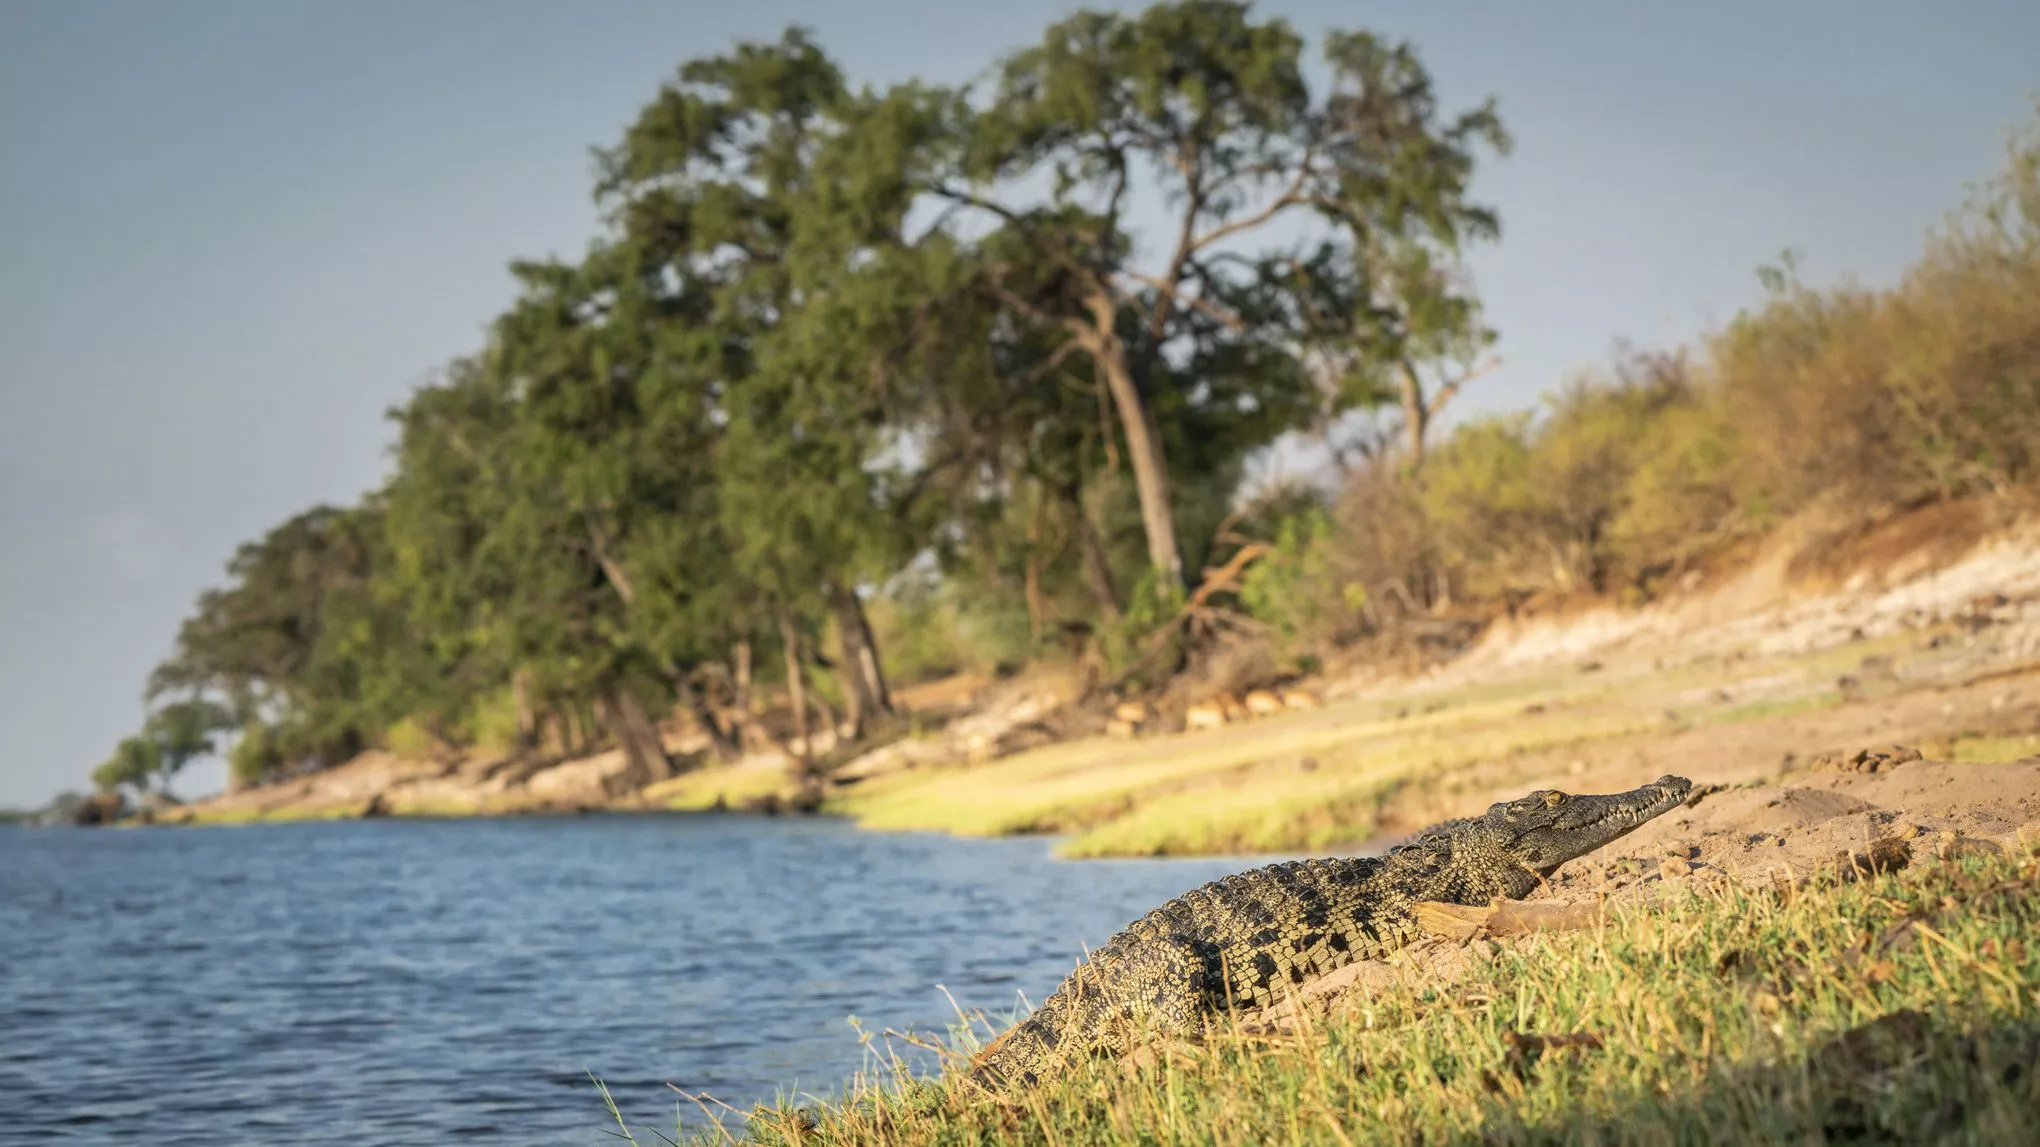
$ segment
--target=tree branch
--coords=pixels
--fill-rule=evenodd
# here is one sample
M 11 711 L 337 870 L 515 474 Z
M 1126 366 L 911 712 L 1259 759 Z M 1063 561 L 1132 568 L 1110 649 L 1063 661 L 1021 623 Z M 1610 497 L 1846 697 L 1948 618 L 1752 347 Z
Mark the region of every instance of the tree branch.
M 1176 247 L 1162 280 L 1171 285 L 1163 289 L 1148 323 L 1150 343 L 1159 343 L 1171 312 L 1177 301 L 1174 285 L 1180 281 L 1184 266 L 1196 252 L 1195 223 L 1205 204 L 1201 178 L 1202 168 L 1196 165 L 1195 148 L 1191 139 L 1185 139 L 1178 149 L 1176 164 L 1185 181 L 1186 199 Z
M 1107 208 L 1096 237 L 1096 245 L 1102 250 L 1108 247 L 1117 228 L 1119 213 L 1123 197 L 1129 185 L 1130 175 L 1124 152 L 1114 148 L 1112 154 L 1116 175 L 1115 184 L 1107 204 Z
M 1445 383 L 1429 402 L 1425 413 L 1427 418 L 1435 418 L 1445 405 L 1456 395 L 1463 385 L 1489 373 L 1500 365 L 1499 359 L 1491 356 L 1471 368 L 1464 374 Z M 1413 367 L 1405 360 L 1404 369 L 1414 374 Z
M 628 608 L 635 602 L 635 588 L 627 574 L 610 553 L 607 534 L 592 511 L 584 511 L 593 555 L 608 581 Z
M 1184 296 L 1180 290 L 1180 284 L 1172 285 L 1162 279 L 1131 271 L 1121 271 L 1125 277 L 1155 288 L 1164 297 L 1185 303 L 1235 333 L 1243 333 L 1246 327 L 1237 314 L 1225 310 L 1201 295 Z M 1158 309 L 1157 313 L 1166 317 L 1166 312 Z M 1155 332 L 1153 337 L 1159 340 L 1159 333 Z
M 1259 212 L 1246 218 L 1234 220 L 1219 226 L 1192 241 L 1188 250 L 1192 254 L 1215 242 L 1266 223 L 1288 208 L 1312 202 L 1323 197 L 1303 196 L 1302 190 L 1310 174 L 1315 151 L 1311 149 L 1306 151 L 1301 159 L 1295 176 L 1284 193 Z
M 1024 216 L 996 202 L 970 192 L 957 190 L 946 183 L 937 182 L 930 189 L 933 193 L 956 202 L 991 212 L 1010 224 L 1024 228 L 1028 226 Z

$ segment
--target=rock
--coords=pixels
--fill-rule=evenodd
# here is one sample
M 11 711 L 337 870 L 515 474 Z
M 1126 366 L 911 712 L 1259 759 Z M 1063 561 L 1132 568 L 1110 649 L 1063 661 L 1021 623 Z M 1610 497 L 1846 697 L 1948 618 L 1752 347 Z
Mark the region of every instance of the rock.
M 1224 707 L 1216 701 L 1205 701 L 1191 706 L 1185 713 L 1185 731 L 1224 727 L 1228 720 L 1228 715 Z
M 1810 765 L 1811 770 L 1817 772 L 1861 773 L 1872 774 L 1896 768 L 1902 765 L 1923 759 L 1923 754 L 1916 748 L 1894 744 L 1839 753 L 1826 753 L 1815 756 Z
M 1272 716 L 1284 712 L 1284 704 L 1281 698 L 1271 690 L 1257 689 L 1248 693 L 1244 699 L 1244 707 L 1249 714 L 1256 717 Z
M 127 813 L 126 801 L 117 793 L 96 793 L 81 800 L 70 813 L 70 823 L 79 826 L 95 826 L 113 824 Z
M 1992 858 L 2003 857 L 2005 849 L 1991 841 L 1978 838 L 1963 837 L 1952 831 L 1944 831 L 1937 834 L 1934 841 L 1934 850 L 1936 857 L 1944 861 L 1951 861 L 1971 857 Z
M 1112 715 L 1113 721 L 1136 727 L 1147 723 L 1152 720 L 1153 714 L 1147 702 L 1135 700 L 1121 703 L 1114 708 Z
M 1291 711 L 1302 711 L 1316 709 L 1322 706 L 1321 698 L 1308 690 L 1285 690 L 1281 696 L 1285 708 Z

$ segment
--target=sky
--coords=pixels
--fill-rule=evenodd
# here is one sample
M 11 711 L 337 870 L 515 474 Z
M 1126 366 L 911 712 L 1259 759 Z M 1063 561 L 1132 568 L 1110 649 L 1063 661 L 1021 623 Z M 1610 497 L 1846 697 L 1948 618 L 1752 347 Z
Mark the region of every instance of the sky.
M 487 321 L 512 299 L 509 259 L 581 252 L 596 229 L 589 148 L 610 143 L 680 62 L 804 23 L 857 81 L 966 81 L 1076 6 L 1027 0 L 753 0 L 740 4 L 679 0 L 5 0 L 0 5 L 0 805 L 37 805 L 84 778 L 143 717 L 142 686 L 201 589 L 219 582 L 234 547 L 311 504 L 350 502 L 385 477 L 393 434 L 384 414 L 448 360 L 478 347 Z M 1664 347 L 1712 328 L 1761 297 L 1754 269 L 1798 248 L 1808 282 L 1890 282 L 1917 254 L 1927 230 L 2000 160 L 2006 129 L 2030 121 L 2039 81 L 2040 5 L 2015 0 L 1639 3 L 1629 0 L 1379 0 L 1371 4 L 1262 0 L 1256 12 L 1286 17 L 1306 36 L 1357 26 L 1414 41 L 1450 110 L 1496 95 L 1517 149 L 1482 168 L 1475 192 L 1502 212 L 1503 239 L 1470 261 L 1494 325 L 1502 366 L 1463 393 L 1458 414 L 1524 407 L 1624 339 Z M 212 762 L 179 783 L 187 795 L 219 786 Z

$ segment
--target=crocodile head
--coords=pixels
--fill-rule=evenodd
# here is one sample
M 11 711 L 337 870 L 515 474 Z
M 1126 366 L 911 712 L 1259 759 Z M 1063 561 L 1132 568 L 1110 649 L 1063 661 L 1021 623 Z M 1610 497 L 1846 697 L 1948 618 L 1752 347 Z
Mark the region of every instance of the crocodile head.
M 1668 775 L 1636 789 L 1616 794 L 1578 795 L 1543 789 L 1518 799 L 1494 804 L 1480 820 L 1498 836 L 1502 849 L 1525 868 L 1548 877 L 1566 862 L 1579 858 L 1619 838 L 1677 805 L 1687 797 L 1692 783 L 1686 778 Z

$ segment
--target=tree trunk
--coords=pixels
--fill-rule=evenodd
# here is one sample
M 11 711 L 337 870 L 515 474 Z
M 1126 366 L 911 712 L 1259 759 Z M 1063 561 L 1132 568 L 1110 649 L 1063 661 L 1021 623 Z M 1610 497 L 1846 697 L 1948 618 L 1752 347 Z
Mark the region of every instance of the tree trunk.
M 589 755 L 596 751 L 599 746 L 601 724 L 596 710 L 600 707 L 592 702 L 576 704 L 573 711 L 576 727 L 577 755 Z
M 804 773 L 809 771 L 814 755 L 807 709 L 807 699 L 803 667 L 800 656 L 800 634 L 789 612 L 782 609 L 777 617 L 783 646 L 790 707 L 792 711 L 794 730 L 800 745 L 799 755 Z
M 809 696 L 815 707 L 819 710 L 832 734 L 840 739 L 844 720 L 836 711 L 825 695 L 816 691 L 810 691 Z
M 711 750 L 718 760 L 729 762 L 737 760 L 741 755 L 741 748 L 717 723 L 708 702 L 685 676 L 676 679 L 675 690 L 679 701 L 708 738 Z
M 1084 576 L 1091 594 L 1102 616 L 1109 621 L 1117 621 L 1122 612 L 1103 543 L 1084 503 L 1081 486 L 1074 481 L 1064 487 L 1063 496 L 1070 508 Z
M 562 752 L 571 757 L 586 756 L 591 750 L 595 737 L 587 708 L 579 702 L 570 702 L 561 710 Z
M 663 780 L 672 775 L 672 767 L 656 729 L 636 699 L 627 689 L 619 688 L 608 698 L 605 706 L 612 731 L 623 748 L 637 787 Z
M 1422 390 L 1421 382 L 1413 371 L 1406 368 L 1400 372 L 1400 403 L 1404 420 L 1408 473 L 1415 474 L 1421 467 L 1424 460 L 1426 438 L 1431 414 Z
M 527 670 L 520 669 L 513 674 L 512 689 L 517 725 L 517 736 L 515 750 L 519 753 L 529 752 L 537 745 L 539 737 L 538 718 L 531 693 L 530 676 Z
M 1405 359 L 1399 366 L 1400 402 L 1404 416 L 1408 455 L 1407 474 L 1416 475 L 1424 462 L 1428 429 L 1448 402 L 1452 400 L 1465 384 L 1485 373 L 1496 364 L 1493 360 L 1474 365 L 1460 375 L 1443 380 L 1434 394 L 1426 396 L 1420 379 L 1412 363 Z
M 752 700 L 753 652 L 751 642 L 746 638 L 736 643 L 732 658 L 733 665 L 732 736 L 740 746 L 755 746 L 757 729 L 752 717 Z
M 831 593 L 843 658 L 839 673 L 845 684 L 846 704 L 850 710 L 849 720 L 857 735 L 861 735 L 866 723 L 892 714 L 894 709 L 883 674 L 875 642 L 860 600 L 853 589 L 833 585 Z
M 1126 438 L 1152 566 L 1168 577 L 1171 585 L 1183 585 L 1183 569 L 1175 526 L 1167 465 L 1159 431 L 1135 381 L 1123 341 L 1116 334 L 1117 304 L 1110 292 L 1100 291 L 1086 300 L 1094 325 L 1088 347 L 1113 399 Z
M 1023 597 L 1028 616 L 1030 636 L 1030 650 L 1038 650 L 1041 644 L 1043 630 L 1048 622 L 1046 601 L 1042 581 L 1042 556 L 1043 518 L 1047 501 L 1038 492 L 1030 514 L 1026 534 L 1026 551 L 1024 564 Z

